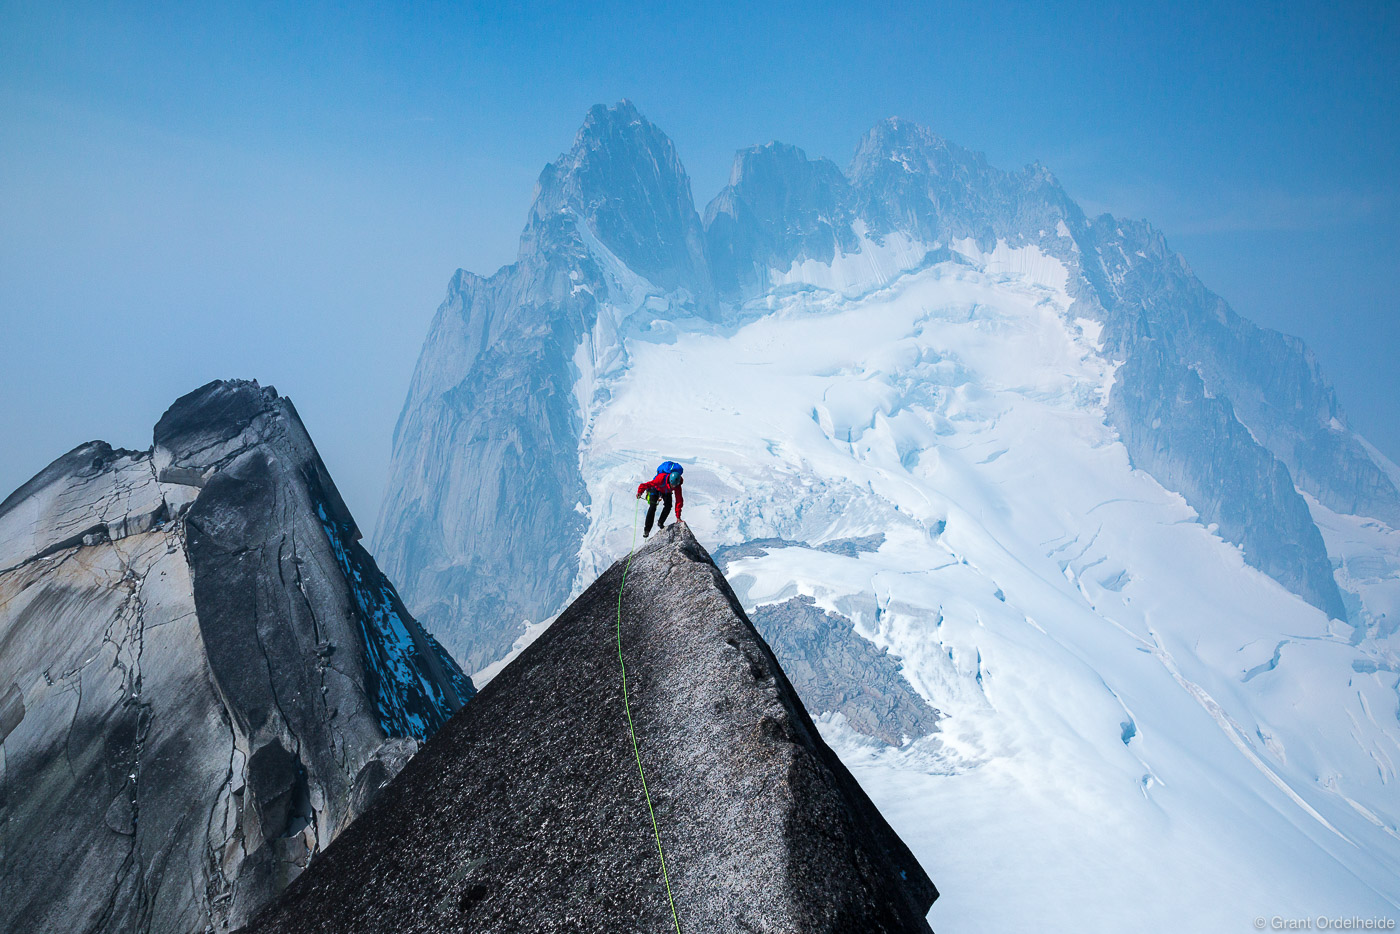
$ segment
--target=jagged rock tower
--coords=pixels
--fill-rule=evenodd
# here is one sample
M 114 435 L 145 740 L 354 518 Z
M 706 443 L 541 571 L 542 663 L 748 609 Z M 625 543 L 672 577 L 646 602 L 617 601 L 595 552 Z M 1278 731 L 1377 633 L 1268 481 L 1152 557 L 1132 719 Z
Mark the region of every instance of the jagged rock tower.
M 938 894 L 926 874 L 818 733 L 773 655 L 749 622 L 724 578 L 685 526 L 671 526 L 628 562 L 620 559 L 423 749 L 363 816 L 247 930 L 251 934 L 568 931 L 668 932 L 675 929 L 624 705 L 619 649 L 626 663 L 630 710 L 682 932 L 928 932 L 924 916 Z
M 626 101 L 614 108 L 592 107 L 570 150 L 542 171 L 521 243 L 519 260 L 487 279 L 459 270 L 435 319 L 396 428 L 389 491 L 381 510 L 374 551 L 422 620 L 471 672 L 505 655 L 526 620 L 541 621 L 562 609 L 578 570 L 577 546 L 585 530 L 588 495 L 579 465 L 578 444 L 587 427 L 579 409 L 591 405 L 596 383 L 626 365 L 616 341 L 619 328 L 632 328 L 612 306 L 644 305 L 655 318 L 712 315 L 716 309 L 706 267 L 703 227 L 692 203 L 690 183 L 672 142 Z
M 156 425 L 152 450 L 136 452 L 90 441 L 60 458 L 0 504 L 0 909 L 0 931 L 171 932 L 223 931 L 237 926 L 282 888 L 360 812 L 409 755 L 474 694 L 472 685 L 441 648 L 404 610 L 394 589 L 360 545 L 358 531 L 290 401 L 252 382 L 214 382 L 178 400 Z

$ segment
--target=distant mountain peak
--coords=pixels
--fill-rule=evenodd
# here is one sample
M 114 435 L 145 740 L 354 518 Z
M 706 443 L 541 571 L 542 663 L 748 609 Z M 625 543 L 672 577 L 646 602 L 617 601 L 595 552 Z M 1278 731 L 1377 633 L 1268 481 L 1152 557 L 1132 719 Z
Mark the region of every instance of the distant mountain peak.
M 556 214 L 570 215 L 623 263 L 665 291 L 684 289 L 705 303 L 710 290 L 701 223 L 694 205 L 690 181 L 672 141 L 625 99 L 610 107 L 598 104 L 589 110 L 570 150 L 545 167 L 539 178 L 535 200 L 522 242 L 522 253 L 539 247 L 551 238 Z
M 585 116 L 585 120 L 580 132 L 585 132 L 592 126 L 602 123 L 611 122 L 628 124 L 635 123 L 643 123 L 649 125 L 651 124 L 630 99 L 622 98 L 615 105 L 597 104 L 593 105 Z
M 572 156 L 576 166 L 586 154 L 602 149 L 620 153 L 629 150 L 657 155 L 668 161 L 673 158 L 679 163 L 672 141 L 639 111 L 631 101 L 624 99 L 611 106 L 599 104 L 590 108 L 576 133 L 570 152 L 560 158 Z
M 867 132 L 858 146 L 848 173 L 854 181 L 885 163 L 894 162 L 912 174 L 931 171 L 938 175 L 938 167 L 953 163 L 974 163 L 986 168 L 987 164 L 983 155 L 957 146 L 920 124 L 898 117 L 890 117 L 878 123 Z
M 820 157 L 813 159 L 800 147 L 779 141 L 770 142 L 738 151 L 735 156 L 728 183 L 730 187 L 738 187 L 764 173 L 791 176 L 817 176 L 830 183 L 845 184 L 845 176 L 837 165 L 829 159 Z
M 799 255 L 830 262 L 838 252 L 857 248 L 851 232 L 850 183 L 836 164 L 825 158 L 812 159 L 797 146 L 776 141 L 739 151 L 735 157 L 728 185 L 706 206 L 705 225 L 713 277 L 722 296 L 753 291 L 769 267 L 784 267 Z

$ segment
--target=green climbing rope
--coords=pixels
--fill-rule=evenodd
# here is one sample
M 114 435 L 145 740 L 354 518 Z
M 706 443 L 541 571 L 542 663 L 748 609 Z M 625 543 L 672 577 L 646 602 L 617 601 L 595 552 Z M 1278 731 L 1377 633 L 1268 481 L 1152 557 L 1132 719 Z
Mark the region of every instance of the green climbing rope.
M 681 934 L 680 927 L 669 882 L 669 877 L 660 839 L 658 826 L 646 782 L 630 708 L 628 693 L 625 663 L 623 659 L 621 626 L 623 590 L 635 550 L 637 520 L 639 513 L 640 498 L 634 509 L 634 519 L 632 543 L 619 588 L 617 620 L 617 643 L 619 663 L 622 671 L 622 682 L 624 703 L 635 757 L 653 829 L 669 904 L 673 918 L 676 934 Z

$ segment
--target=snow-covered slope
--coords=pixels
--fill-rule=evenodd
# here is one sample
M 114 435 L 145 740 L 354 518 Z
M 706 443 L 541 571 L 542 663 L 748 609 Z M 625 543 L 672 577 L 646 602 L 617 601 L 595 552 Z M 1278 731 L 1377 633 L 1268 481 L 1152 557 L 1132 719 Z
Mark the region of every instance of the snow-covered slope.
M 1009 174 L 905 121 L 885 121 L 865 138 L 848 172 L 779 144 L 739 153 L 730 184 L 704 213 L 708 272 L 695 264 L 688 221 L 669 210 L 685 177 L 646 120 L 628 105 L 592 112 L 573 150 L 542 175 L 542 201 L 566 236 L 549 243 L 527 230 L 520 261 L 442 306 L 405 409 L 378 549 L 404 582 L 410 608 L 462 607 L 431 618 L 448 644 L 505 650 L 564 605 L 569 569 L 574 593 L 629 547 L 637 512 L 632 490 L 665 457 L 686 463 L 687 516 L 754 616 L 795 621 L 781 659 L 842 755 L 945 891 L 930 920 L 946 930 L 1238 930 L 1259 917 L 1400 912 L 1400 816 L 1392 789 L 1400 759 L 1395 622 L 1400 611 L 1397 469 L 1347 429 L 1335 396 L 1302 344 L 1239 319 L 1145 223 L 1085 217 L 1043 167 Z M 428 384 L 481 346 L 451 336 L 486 332 L 510 367 L 493 395 L 464 410 L 461 383 Z M 596 218 L 621 203 L 645 206 L 678 249 L 664 265 Z M 660 186 L 645 198 L 608 199 L 608 179 L 591 172 L 592 188 L 557 181 L 584 153 Z M 468 540 L 463 520 L 425 521 L 421 504 L 464 499 L 442 476 L 484 492 L 462 509 L 483 539 Z M 481 588 L 530 592 L 514 616 L 471 610 Z M 512 474 L 475 468 L 515 457 L 548 459 L 521 494 Z M 501 508 L 495 493 L 550 506 Z M 576 568 L 556 561 L 578 541 Z
M 947 930 L 1230 930 L 1248 927 L 1254 917 L 1394 913 L 1400 894 L 1400 815 L 1392 784 L 1399 759 L 1394 633 L 1355 634 L 1243 562 L 1240 550 L 1203 527 L 1183 500 L 1131 465 L 1103 412 L 1115 365 L 1098 352 L 1095 323 L 1069 317 L 1070 298 L 1052 283 L 944 261 L 857 298 L 808 291 L 772 301 L 772 311 L 729 333 L 698 325 L 661 342 L 632 342 L 632 365 L 595 416 L 583 463 L 592 503 L 581 582 L 630 545 L 634 481 L 662 451 L 687 463 L 688 520 L 701 540 L 722 543 L 772 538 L 798 543 L 728 564 L 730 579 L 748 609 L 805 594 L 899 657 L 912 686 L 943 715 L 938 732 L 896 750 L 870 741 L 828 715 L 826 733 L 946 893 L 930 920 Z M 1337 517 L 1337 535 L 1359 551 L 1345 566 L 1394 583 L 1395 534 L 1364 522 L 1375 542 L 1356 543 L 1354 526 Z M 884 533 L 879 550 L 848 556 L 817 549 L 824 541 Z M 646 418 L 657 392 L 679 385 L 664 421 Z M 1372 613 L 1395 615 L 1376 587 L 1365 595 Z

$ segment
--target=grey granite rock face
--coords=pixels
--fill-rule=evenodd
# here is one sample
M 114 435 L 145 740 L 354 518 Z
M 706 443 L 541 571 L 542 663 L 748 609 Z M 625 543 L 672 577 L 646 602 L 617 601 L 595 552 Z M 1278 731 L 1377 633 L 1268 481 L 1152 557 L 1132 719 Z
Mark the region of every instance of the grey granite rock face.
M 378 800 L 248 931 L 353 934 L 373 932 L 674 931 L 624 710 L 616 631 L 625 562 L 619 560 L 406 766 Z M 722 576 L 683 525 L 669 527 L 635 556 L 621 598 L 621 635 L 631 710 L 682 931 L 927 932 L 924 915 L 937 894 L 927 876 L 818 733 L 773 655 L 744 616 Z
M 851 226 L 854 216 L 850 204 L 849 183 L 838 167 L 827 159 L 811 160 L 797 147 L 775 142 L 745 150 L 736 155 L 729 183 L 705 210 L 705 229 L 714 281 L 721 294 L 730 299 L 757 294 L 768 287 L 770 269 L 786 270 L 798 257 L 830 262 L 839 252 L 856 250 L 858 243 Z
M 587 115 L 571 150 L 543 169 L 538 182 L 535 200 L 522 239 L 522 252 L 554 246 L 549 229 L 555 215 L 569 212 L 627 267 L 664 291 L 687 290 L 699 308 L 709 307 L 711 297 L 703 227 L 695 209 L 689 179 L 671 140 L 637 111 L 628 100 L 611 107 L 595 105 Z
M 801 596 L 779 603 L 760 606 L 753 611 L 753 623 L 766 640 L 811 712 L 840 712 L 853 730 L 895 746 L 938 730 L 939 713 L 915 692 L 900 672 L 899 661 L 858 634 L 849 618 L 818 608 L 811 597 Z
M 1134 465 L 1150 473 L 1167 488 L 1179 491 L 1206 524 L 1215 524 L 1222 539 L 1243 545 L 1246 561 L 1336 618 L 1347 618 L 1322 538 L 1302 497 L 1295 490 L 1288 468 L 1266 448 L 1254 442 L 1227 399 L 1208 395 L 1203 379 L 1193 370 L 1175 364 L 1160 345 L 1144 341 L 1124 364 L 1110 398 L 1109 413 L 1132 457 Z
M 1107 310 L 1106 338 L 1128 355 L 1145 339 L 1168 345 L 1174 364 L 1198 371 L 1213 394 L 1229 400 L 1236 416 L 1260 443 L 1288 467 L 1297 486 L 1338 512 L 1376 517 L 1394 526 L 1400 523 L 1400 492 L 1349 429 L 1333 389 L 1312 354 L 1299 339 L 1253 325 L 1198 281 L 1182 258 L 1170 250 L 1163 235 L 1144 222 L 1117 221 L 1107 216 L 1095 219 L 1084 240 L 1094 245 L 1094 259 L 1100 275 L 1097 291 Z
M 1048 171 L 1035 164 L 1018 173 L 1003 172 L 989 165 L 984 156 L 956 145 L 909 121 L 891 117 L 877 125 L 862 138 L 849 169 L 853 215 L 864 221 L 873 235 L 900 232 L 931 245 L 947 246 L 951 241 L 972 238 L 984 249 L 991 250 L 1000 237 L 1013 246 L 1054 241 L 1057 220 L 1073 219 L 1081 214 Z
M 179 400 L 160 421 L 150 452 L 120 451 L 98 441 L 81 446 L 50 465 L 0 506 L 0 685 L 0 931 L 180 932 L 230 930 L 280 890 L 363 809 L 394 768 L 473 694 L 471 684 L 405 611 L 356 539 L 359 533 L 289 401 L 254 383 L 215 382 Z
M 587 499 L 575 452 L 580 428 L 568 362 L 577 338 L 568 311 L 593 313 L 590 297 L 523 305 L 497 298 L 498 284 L 467 280 L 440 313 L 414 382 L 414 390 L 396 432 L 390 491 L 383 508 L 377 549 L 387 573 L 399 582 L 416 615 L 473 671 L 506 651 L 523 619 L 539 619 L 553 612 L 566 596 L 576 566 L 568 557 L 582 537 L 585 523 L 573 507 Z M 457 333 L 464 322 L 474 326 L 500 309 L 539 314 L 548 321 L 520 324 L 482 346 L 444 379 L 432 380 L 427 368 L 457 354 Z M 491 620 L 491 627 L 473 625 L 479 619 Z

